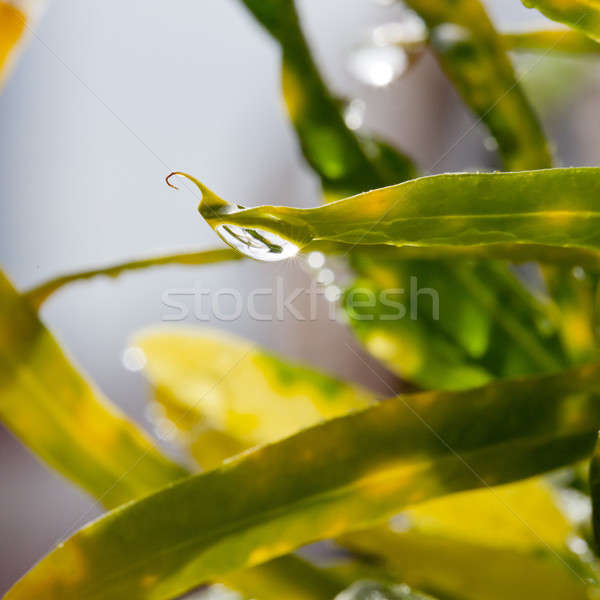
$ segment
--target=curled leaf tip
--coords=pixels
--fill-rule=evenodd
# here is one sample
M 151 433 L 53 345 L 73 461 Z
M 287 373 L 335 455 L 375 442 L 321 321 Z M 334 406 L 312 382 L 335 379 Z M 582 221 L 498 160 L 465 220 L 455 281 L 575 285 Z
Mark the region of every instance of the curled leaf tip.
M 178 190 L 179 188 L 175 185 L 170 182 L 170 179 L 174 176 L 180 175 L 184 175 L 183 173 L 175 171 L 172 171 L 165 179 L 165 180 L 168 186 L 174 189 Z

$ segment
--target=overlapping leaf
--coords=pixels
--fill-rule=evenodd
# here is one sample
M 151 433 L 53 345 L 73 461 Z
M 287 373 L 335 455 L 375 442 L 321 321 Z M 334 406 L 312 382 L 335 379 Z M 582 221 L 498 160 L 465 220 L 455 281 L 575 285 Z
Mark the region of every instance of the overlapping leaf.
M 0 272 L 0 419 L 35 453 L 64 475 L 101 500 L 104 505 L 112 507 L 160 488 L 186 475 L 185 470 L 161 455 L 151 442 L 74 369 L 52 336 L 29 305 L 13 288 L 9 281 Z
M 456 393 L 442 392 L 400 397 L 303 431 L 280 442 L 260 448 L 236 458 L 216 470 L 189 479 L 111 513 L 87 527 L 49 555 L 9 592 L 7 600 L 36 597 L 59 598 L 168 598 L 223 573 L 267 560 L 316 539 L 331 537 L 384 520 L 402 508 L 446 493 L 516 480 L 567 464 L 591 452 L 600 422 L 600 368 L 590 365 L 560 375 L 491 384 L 487 387 Z
M 493 489 L 467 492 L 420 504 L 402 514 L 403 532 L 379 528 L 346 535 L 337 541 L 348 548 L 382 563 L 399 579 L 417 587 L 475 600 L 500 600 L 513 588 L 515 598 L 528 598 L 532 595 L 551 594 L 565 600 L 586 597 L 586 586 L 582 579 L 590 575 L 565 546 L 574 531 L 557 506 L 555 497 L 548 485 L 538 479 Z M 147 373 L 168 416 L 176 417 L 184 410 L 190 416 L 179 436 L 202 464 L 217 465 L 230 456 L 255 444 L 275 441 L 298 431 L 296 420 L 287 418 L 286 407 L 306 426 L 311 417 L 316 422 L 331 413 L 331 403 L 337 410 L 356 408 L 356 397 L 352 387 L 292 363 L 272 362 L 271 355 L 242 340 L 209 332 L 168 328 L 157 331 L 145 331 L 135 340 L 147 358 Z M 244 352 L 249 359 L 242 370 L 238 369 L 236 383 L 207 398 L 204 391 L 221 380 Z M 210 432 L 229 441 L 217 450 Z M 490 559 L 473 573 L 476 557 L 483 555 Z M 326 385 L 310 386 L 304 382 L 313 380 L 330 382 Z M 178 358 L 183 354 L 188 358 L 182 366 Z M 211 419 L 215 412 L 228 418 Z M 424 552 L 428 552 L 427 561 L 422 561 Z

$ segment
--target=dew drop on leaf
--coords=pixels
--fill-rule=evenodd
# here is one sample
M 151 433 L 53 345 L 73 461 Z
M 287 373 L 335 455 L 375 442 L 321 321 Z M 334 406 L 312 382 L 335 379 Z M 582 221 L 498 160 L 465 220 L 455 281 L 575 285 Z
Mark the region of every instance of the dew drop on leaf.
M 270 262 L 278 261 L 293 257 L 299 252 L 299 246 L 274 233 L 258 229 L 243 228 L 232 224 L 221 224 L 216 227 L 216 231 L 223 241 L 246 256 L 258 260 Z

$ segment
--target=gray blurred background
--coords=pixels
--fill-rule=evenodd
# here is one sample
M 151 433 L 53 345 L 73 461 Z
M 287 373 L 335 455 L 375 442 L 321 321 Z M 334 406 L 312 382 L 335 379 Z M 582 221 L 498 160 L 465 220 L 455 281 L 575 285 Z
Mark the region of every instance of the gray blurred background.
M 318 182 L 305 166 L 279 100 L 279 49 L 236 0 L 103 0 L 54 0 L 50 5 L 0 96 L 0 264 L 21 290 L 55 275 L 158 252 L 217 246 L 220 242 L 195 212 L 197 199 L 190 191 L 173 192 L 164 183 L 165 174 L 176 169 L 196 174 L 223 197 L 242 204 L 279 203 L 311 207 L 319 202 Z M 201 286 L 209 288 L 234 287 L 243 292 L 271 285 L 277 276 L 284 276 L 288 289 L 309 283 L 309 274 L 296 262 L 272 265 L 244 262 L 197 268 L 170 268 L 126 275 L 115 281 L 102 279 L 67 287 L 48 300 L 41 316 L 79 364 L 115 403 L 150 430 L 143 416 L 148 389 L 141 375 L 125 370 L 121 358 L 129 336 L 143 326 L 161 321 L 167 311 L 160 298 L 165 289 Z M 337 93 L 366 102 L 365 130 L 376 132 L 411 153 L 423 171 L 428 171 L 474 121 L 427 54 L 410 72 L 384 89 L 373 89 L 350 78 L 346 68 L 348 53 L 372 26 L 398 18 L 402 8 L 366 0 L 298 0 L 302 20 L 325 77 Z M 87 496 L 39 464 L 7 431 L 0 429 L 0 594 L 83 517 L 87 520 L 100 513 Z M 551 59 L 532 56 L 518 58 L 528 92 L 555 144 L 558 164 L 598 165 L 600 161 L 600 72 L 593 60 Z M 343 325 L 329 322 L 260 322 L 244 319 L 213 324 L 250 338 L 278 352 L 384 391 L 385 371 L 369 372 L 346 345 L 354 341 Z M 484 130 L 478 125 L 433 170 L 466 170 L 497 167 L 496 156 L 483 148 Z M 499 0 L 488 4 L 499 28 L 543 20 L 537 13 L 523 9 L 518 0 Z

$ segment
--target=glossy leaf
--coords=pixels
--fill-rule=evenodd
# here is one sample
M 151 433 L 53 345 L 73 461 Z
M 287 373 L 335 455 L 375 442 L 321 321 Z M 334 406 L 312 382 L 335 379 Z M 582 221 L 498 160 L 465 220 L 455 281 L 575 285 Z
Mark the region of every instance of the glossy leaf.
M 7 600 L 33 597 L 42 594 L 47 598 L 92 598 L 101 596 L 158 599 L 171 597 L 223 573 L 262 562 L 314 540 L 331 537 L 387 519 L 402 508 L 440 495 L 490 484 L 496 485 L 537 474 L 569 463 L 591 452 L 600 422 L 600 366 L 589 365 L 561 375 L 492 384 L 484 388 L 455 393 L 442 392 L 400 397 L 305 430 L 280 442 L 265 446 L 235 458 L 216 470 L 189 479 L 115 511 L 89 525 L 44 559 L 6 595 Z
M 174 264 L 179 265 L 188 265 L 192 266 L 219 263 L 224 261 L 237 260 L 243 258 L 240 254 L 229 249 L 220 248 L 196 252 L 191 252 L 153 257 L 131 261 L 64 275 L 50 280 L 26 292 L 25 296 L 34 308 L 38 308 L 49 296 L 62 287 L 71 283 L 101 276 L 117 277 L 124 272 Z
M 460 0 L 450 3 L 444 0 L 408 0 L 407 4 L 421 16 L 430 30 L 430 43 L 436 53 L 442 67 L 468 106 L 482 121 L 496 140 L 506 169 L 513 171 L 547 168 L 551 166 L 551 159 L 546 140 L 536 117 L 520 86 L 499 34 L 495 30 L 482 3 L 477 0 Z
M 28 303 L 14 289 L 8 280 L 0 272 L 0 418 L 9 429 L 41 458 L 68 478 L 99 499 L 105 506 L 112 507 L 160 488 L 187 475 L 185 470 L 161 455 L 151 442 L 75 370 L 51 334 L 44 326 Z
M 317 208 L 303 209 L 280 206 L 264 206 L 239 210 L 190 177 L 204 194 L 198 211 L 215 228 L 236 226 L 243 233 L 237 246 L 252 257 L 253 249 L 242 236 L 272 234 L 301 248 L 314 241 L 329 241 L 366 246 L 373 244 L 432 246 L 475 246 L 497 244 L 538 244 L 559 247 L 573 247 L 596 251 L 600 248 L 600 237 L 596 223 L 599 217 L 600 170 L 596 168 L 570 168 L 514 173 L 450 174 L 426 177 L 364 193 Z M 219 233 L 231 244 L 231 236 L 225 236 L 222 228 Z M 269 245 L 265 244 L 266 251 L 271 252 Z
M 547 30 L 516 32 L 507 32 L 502 34 L 502 40 L 509 50 L 539 51 L 558 52 L 572 54 L 589 54 L 591 55 L 600 53 L 600 44 L 585 35 L 573 30 L 566 30 L 559 29 L 555 30 Z
M 600 5 L 597 0 L 523 0 L 523 4 L 528 7 L 537 9 L 550 19 L 566 24 L 575 29 L 582 31 L 595 40 L 600 41 Z

